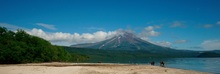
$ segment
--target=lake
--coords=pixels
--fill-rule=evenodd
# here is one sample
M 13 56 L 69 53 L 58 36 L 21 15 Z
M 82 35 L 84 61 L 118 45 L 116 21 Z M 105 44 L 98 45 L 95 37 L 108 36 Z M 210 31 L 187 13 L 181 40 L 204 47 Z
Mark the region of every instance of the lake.
M 193 70 L 205 72 L 218 73 L 220 73 L 220 58 L 174 58 L 172 59 L 164 61 L 166 62 L 166 66 L 172 68 L 176 68 L 189 70 Z
M 192 70 L 204 72 L 216 73 L 220 74 L 220 58 L 146 58 L 142 59 L 129 59 L 129 62 L 128 59 L 122 59 L 119 61 L 113 60 L 109 60 L 103 61 L 101 62 L 110 63 L 117 63 L 134 64 L 149 64 L 149 62 L 154 61 L 156 66 L 159 66 L 160 65 L 160 61 L 164 61 L 165 63 L 165 67 L 171 68 L 175 68 L 188 70 Z
M 159 62 L 163 60 L 165 62 L 165 66 L 169 68 L 176 68 L 188 70 L 192 70 L 204 72 L 216 73 L 220 73 L 220 58 L 166 58 L 162 59 L 149 59 L 154 61 L 157 63 L 155 64 L 159 66 Z M 149 63 L 142 61 L 137 62 L 135 63 L 144 64 L 149 64 Z

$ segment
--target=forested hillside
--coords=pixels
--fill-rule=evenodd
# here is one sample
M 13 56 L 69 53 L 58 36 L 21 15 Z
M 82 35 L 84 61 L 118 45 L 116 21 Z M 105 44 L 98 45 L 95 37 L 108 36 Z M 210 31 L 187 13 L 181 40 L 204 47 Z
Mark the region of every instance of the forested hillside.
M 15 32 L 5 29 L 7 28 L 0 27 L 0 63 L 8 64 L 15 63 L 22 63 L 41 62 L 50 62 L 54 61 L 63 62 L 69 62 L 80 61 L 88 59 L 88 57 L 86 56 L 78 55 L 74 54 L 70 54 L 70 53 L 63 49 L 63 47 L 51 45 L 51 43 L 41 38 L 27 34 L 25 31 L 21 30 L 17 30 L 17 32 Z
M 153 60 L 151 59 L 156 59 L 160 58 L 158 59 L 175 58 L 195 58 L 198 54 L 198 52 L 191 51 L 181 50 L 172 51 L 172 50 L 169 52 L 157 51 L 159 52 L 154 52 L 143 50 L 134 51 L 128 50 L 105 50 L 95 49 L 81 48 L 65 47 L 63 48 L 67 50 L 67 51 L 71 53 L 82 54 L 89 56 L 89 59 L 85 62 L 107 62 L 114 63 L 121 62 L 125 62 L 125 63 L 138 61 L 139 62 L 144 60 L 146 63 L 146 61 L 150 61 L 150 59 Z

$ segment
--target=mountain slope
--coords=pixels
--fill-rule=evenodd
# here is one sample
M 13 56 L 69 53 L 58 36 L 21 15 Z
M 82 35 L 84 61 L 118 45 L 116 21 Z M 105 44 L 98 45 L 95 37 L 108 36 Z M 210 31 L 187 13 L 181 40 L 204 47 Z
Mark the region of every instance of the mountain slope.
M 139 59 L 141 54 L 142 55 L 145 57 L 195 57 L 199 55 L 199 52 L 195 51 L 185 50 L 178 50 L 170 48 L 157 45 L 151 43 L 141 39 L 137 37 L 133 34 L 125 31 L 121 31 L 120 33 L 115 36 L 111 38 L 100 42 L 92 43 L 81 44 L 75 45 L 70 46 L 75 48 L 72 49 L 78 48 L 87 49 L 89 49 L 84 51 L 81 53 L 88 52 L 94 56 L 93 54 L 98 54 L 96 55 L 101 56 L 111 55 L 114 56 L 112 54 L 116 55 L 116 53 L 122 55 L 126 54 L 132 56 L 140 56 L 138 57 Z M 107 54 L 105 55 L 99 55 L 101 54 Z M 75 50 L 70 50 L 73 51 L 77 51 Z M 102 53 L 100 52 L 98 51 L 102 51 Z M 100 50 L 97 50 L 95 49 L 99 49 Z M 81 51 L 81 50 L 82 49 L 78 50 Z M 93 49 L 94 49 L 94 50 L 90 50 Z
M 171 48 L 159 46 L 146 41 L 141 39 L 137 37 L 133 34 L 125 31 L 119 31 L 117 35 L 111 38 L 100 42 L 94 43 L 79 44 L 77 45 L 71 45 L 71 47 L 86 48 L 100 49 L 109 50 L 148 50 L 152 52 L 155 52 L 159 50 L 170 50 Z

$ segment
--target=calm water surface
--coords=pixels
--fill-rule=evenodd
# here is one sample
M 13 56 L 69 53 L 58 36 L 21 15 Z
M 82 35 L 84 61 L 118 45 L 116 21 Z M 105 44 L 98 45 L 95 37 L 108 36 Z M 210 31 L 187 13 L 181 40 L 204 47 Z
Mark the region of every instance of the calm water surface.
M 188 70 L 192 70 L 204 72 L 208 72 L 213 73 L 220 74 L 220 58 L 159 58 L 161 59 L 155 58 L 157 59 L 153 58 L 149 59 L 150 58 L 146 59 L 147 58 L 143 59 L 135 59 L 128 61 L 127 60 L 123 61 L 116 61 L 112 60 L 111 62 L 111 60 L 105 61 L 103 62 L 116 63 L 121 63 L 136 64 L 149 64 L 149 62 L 154 61 L 156 66 L 159 66 L 160 61 L 164 61 L 165 63 L 165 67 L 171 68 L 175 68 Z
M 188 70 L 192 70 L 204 72 L 208 72 L 213 73 L 220 74 L 220 58 L 165 58 L 161 59 L 145 59 L 133 61 L 134 62 L 138 64 L 149 64 L 150 61 L 155 61 L 156 65 L 159 66 L 159 62 L 162 61 L 166 62 L 165 63 L 165 66 L 169 68 L 175 68 Z
M 205 72 L 218 73 L 220 73 L 220 58 L 174 58 L 172 59 L 164 61 L 166 62 L 166 66 L 172 68 L 176 68 L 189 70 L 193 70 Z

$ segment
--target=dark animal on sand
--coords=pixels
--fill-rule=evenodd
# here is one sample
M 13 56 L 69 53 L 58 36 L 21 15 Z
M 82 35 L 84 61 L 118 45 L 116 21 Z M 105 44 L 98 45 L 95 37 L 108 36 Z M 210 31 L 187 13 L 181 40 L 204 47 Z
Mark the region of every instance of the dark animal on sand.
M 161 67 L 165 67 L 165 65 L 163 64 L 166 64 L 162 61 L 161 60 L 160 65 Z
M 152 65 L 154 65 L 156 63 L 153 61 L 149 63 Z

